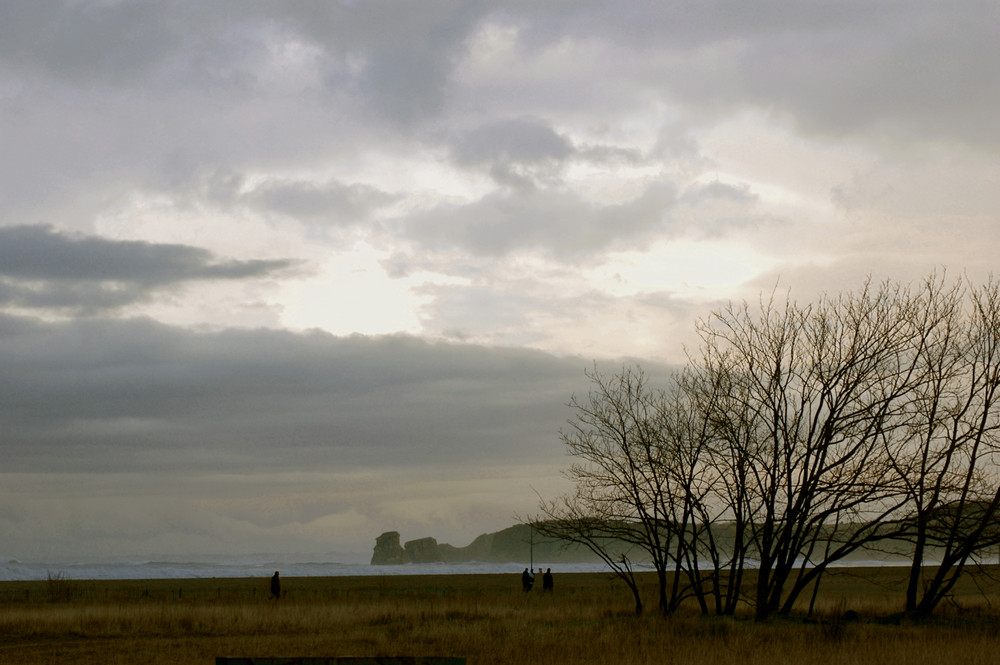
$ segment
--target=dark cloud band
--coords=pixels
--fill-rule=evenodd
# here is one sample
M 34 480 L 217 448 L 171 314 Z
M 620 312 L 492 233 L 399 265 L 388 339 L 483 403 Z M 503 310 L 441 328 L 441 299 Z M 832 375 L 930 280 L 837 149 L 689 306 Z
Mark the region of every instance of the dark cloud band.
M 62 234 L 50 226 L 35 225 L 0 228 L 0 303 L 32 308 L 68 308 L 86 311 L 115 309 L 147 298 L 158 288 L 190 281 L 239 280 L 263 277 L 292 267 L 296 262 L 289 260 L 220 261 L 210 251 L 192 246 L 134 241 L 116 241 L 94 236 L 71 236 Z

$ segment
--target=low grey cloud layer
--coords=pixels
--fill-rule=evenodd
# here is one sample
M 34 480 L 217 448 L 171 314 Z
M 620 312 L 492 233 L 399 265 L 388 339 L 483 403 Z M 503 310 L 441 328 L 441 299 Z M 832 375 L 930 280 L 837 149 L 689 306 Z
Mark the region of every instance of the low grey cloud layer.
M 940 268 L 979 279 L 994 270 L 1000 202 L 997 6 L 991 2 L 630 2 L 461 2 L 97 1 L 48 0 L 0 4 L 0 423 L 0 556 L 34 552 L 120 553 L 367 549 L 379 530 L 466 540 L 533 508 L 535 487 L 556 490 L 563 459 L 557 436 L 570 393 L 587 389 L 582 370 L 595 360 L 612 368 L 629 356 L 658 369 L 683 360 L 697 319 L 729 300 L 750 299 L 778 284 L 803 299 L 855 286 L 867 275 L 906 281 Z
M 493 464 L 516 458 L 526 463 L 550 462 L 554 456 L 541 445 L 560 426 L 562 405 L 587 364 L 578 358 L 562 360 L 537 352 L 430 344 L 408 336 L 373 339 L 362 337 L 337 338 L 322 332 L 302 334 L 271 330 L 187 331 L 145 320 L 96 319 L 83 323 L 51 323 L 8 318 L 3 321 L 0 348 L 6 379 L 0 393 L 6 412 L 5 472 L 39 473 L 55 470 L 85 472 L 187 471 L 197 475 L 260 469 L 280 473 L 308 471 L 317 465 L 345 472 L 382 465 L 411 469 Z
M 396 510 L 394 486 L 429 495 L 424 523 L 464 534 L 448 515 L 457 511 L 470 522 L 508 520 L 517 505 L 534 496 L 534 485 L 551 485 L 562 456 L 550 439 L 566 419 L 565 403 L 588 365 L 580 358 L 558 359 L 540 352 L 433 344 L 408 336 L 338 338 L 318 331 L 304 334 L 273 330 L 186 331 L 147 320 L 96 319 L 75 323 L 50 323 L 6 317 L 0 320 L 0 363 L 5 369 L 0 395 L 4 408 L 4 475 L 15 480 L 60 475 L 74 486 L 88 478 L 106 478 L 106 492 L 124 482 L 125 496 L 144 493 L 132 485 L 137 477 L 149 477 L 151 495 L 158 496 L 159 479 L 210 494 L 201 518 L 209 522 L 236 519 L 276 528 L 284 524 L 272 511 L 292 515 L 295 522 L 321 519 L 326 509 L 340 511 L 349 505 L 359 523 L 333 543 L 322 528 L 311 537 L 299 534 L 293 542 L 314 551 L 364 549 L 382 520 L 409 522 L 414 516 Z M 495 469 L 508 481 L 513 500 L 471 501 L 434 486 Z M 133 534 L 114 528 L 117 547 L 143 549 L 154 523 Z M 24 497 L 8 502 L 7 536 L 24 538 L 30 525 L 14 518 Z M 186 520 L 187 503 L 178 511 L 167 498 L 150 519 Z M 108 528 L 119 507 L 84 521 Z M 204 543 L 213 552 L 227 548 L 225 530 Z M 258 497 L 271 490 L 282 507 L 270 509 Z M 107 536 L 99 533 L 75 535 L 89 547 Z M 61 491 L 50 485 L 39 495 L 55 501 Z M 23 543 L 23 548 L 38 557 L 38 544 Z M 302 497 L 299 476 L 310 490 Z M 250 504 L 260 514 L 244 514 Z
M 186 282 L 217 280 L 239 280 L 262 276 L 292 267 L 295 262 L 286 260 L 219 261 L 204 249 L 174 244 L 157 244 L 139 241 L 114 241 L 92 236 L 72 237 L 57 233 L 50 225 L 0 227 L 0 301 L 17 307 L 47 309 L 70 309 L 87 312 L 119 308 L 150 297 L 153 291 Z

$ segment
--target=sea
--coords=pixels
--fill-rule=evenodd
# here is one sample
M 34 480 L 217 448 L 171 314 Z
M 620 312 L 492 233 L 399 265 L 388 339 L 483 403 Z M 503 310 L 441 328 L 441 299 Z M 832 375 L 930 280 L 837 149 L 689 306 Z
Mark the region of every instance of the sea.
M 269 577 L 279 570 L 282 577 L 428 575 L 501 574 L 520 574 L 530 562 L 487 563 L 481 562 L 404 564 L 400 565 L 371 565 L 364 560 L 369 555 L 340 554 L 328 556 L 303 555 L 251 555 L 239 557 L 197 557 L 129 558 L 97 560 L 30 562 L 0 557 L 0 581 L 23 581 L 56 578 L 82 580 L 234 578 Z M 556 562 L 534 561 L 531 569 L 550 568 L 557 573 L 612 573 L 611 568 L 600 562 Z M 839 567 L 876 567 L 906 565 L 905 559 L 896 561 L 859 559 L 839 562 Z M 650 566 L 635 565 L 636 570 L 654 570 Z
M 505 574 L 520 574 L 529 562 L 491 563 L 477 562 L 388 565 L 372 565 L 355 555 L 329 556 L 259 555 L 242 557 L 128 558 L 101 560 L 22 561 L 14 558 L 0 558 L 0 581 L 44 580 L 57 577 L 64 579 L 87 580 L 173 579 L 270 577 L 276 570 L 284 577 L 422 575 Z M 604 563 L 550 563 L 535 561 L 533 570 L 551 567 L 554 572 L 612 572 Z

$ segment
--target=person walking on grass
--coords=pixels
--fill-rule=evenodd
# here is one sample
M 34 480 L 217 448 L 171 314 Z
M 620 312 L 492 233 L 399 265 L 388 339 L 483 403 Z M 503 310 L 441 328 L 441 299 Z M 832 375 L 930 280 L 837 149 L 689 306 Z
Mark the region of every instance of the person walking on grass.
M 271 598 L 276 599 L 274 600 L 280 599 L 281 593 L 279 575 L 278 571 L 275 572 L 271 579 L 270 584 L 270 588 Z
M 553 592 L 554 588 L 554 583 L 553 576 L 551 572 L 551 568 L 548 568 L 542 577 L 542 581 L 543 585 L 542 587 L 543 593 L 549 592 L 549 593 Z
M 530 572 L 528 568 L 525 568 L 521 578 L 523 591 L 526 593 L 530 592 L 533 585 L 534 579 Z

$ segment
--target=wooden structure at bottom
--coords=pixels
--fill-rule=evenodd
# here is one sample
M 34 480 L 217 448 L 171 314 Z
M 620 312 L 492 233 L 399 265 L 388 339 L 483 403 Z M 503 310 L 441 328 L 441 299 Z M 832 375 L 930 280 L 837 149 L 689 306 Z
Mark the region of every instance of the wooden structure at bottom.
M 251 657 L 216 657 L 216 665 L 466 665 L 466 659 L 462 657 L 422 657 L 399 656 L 395 657 L 263 657 L 259 658 Z

